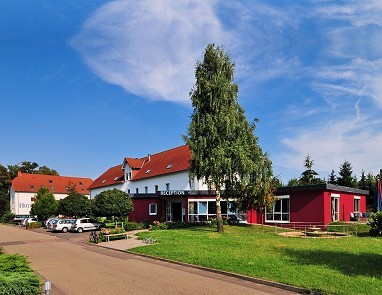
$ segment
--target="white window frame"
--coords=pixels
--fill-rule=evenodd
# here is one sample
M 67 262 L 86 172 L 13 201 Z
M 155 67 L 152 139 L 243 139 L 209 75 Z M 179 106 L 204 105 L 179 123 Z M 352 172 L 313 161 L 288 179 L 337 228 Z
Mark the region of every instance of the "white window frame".
M 341 213 L 340 206 L 340 194 L 333 194 L 332 192 L 331 197 L 331 218 L 332 222 L 335 222 L 340 220 Z M 337 210 L 336 212 L 334 207 L 333 209 L 333 205 L 335 205 L 337 206 Z
M 284 199 L 288 199 L 288 205 L 287 212 L 286 214 L 283 210 L 282 203 L 281 201 L 280 208 L 281 212 L 277 211 L 275 213 L 275 205 L 277 204 L 274 204 L 272 209 L 271 212 L 268 212 L 268 208 L 265 208 L 265 222 L 272 223 L 290 223 L 290 195 L 283 195 L 279 196 L 276 196 L 276 201 L 278 201 Z M 276 220 L 275 221 L 274 215 L 276 214 L 280 214 L 280 216 L 281 220 Z M 288 214 L 288 220 L 282 220 L 283 219 L 282 216 Z M 272 219 L 268 219 L 268 217 L 271 213 L 273 217 Z
M 155 203 L 150 203 L 149 206 L 149 215 L 157 215 L 157 204 Z M 155 211 L 150 210 L 153 208 L 155 208 Z
M 361 204 L 361 197 L 357 196 L 354 196 L 353 205 L 354 213 L 356 217 L 358 215 L 359 216 L 361 212 L 360 210 Z M 356 200 L 358 204 L 358 211 L 356 211 Z

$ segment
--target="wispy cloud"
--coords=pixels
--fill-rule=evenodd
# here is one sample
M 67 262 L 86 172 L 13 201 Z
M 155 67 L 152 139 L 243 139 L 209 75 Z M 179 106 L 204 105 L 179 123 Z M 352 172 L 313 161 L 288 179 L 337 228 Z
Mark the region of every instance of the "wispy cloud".
M 213 42 L 220 44 L 228 42 L 231 37 L 229 32 L 224 31 L 214 12 L 215 1 L 177 1 L 159 0 L 154 2 L 146 0 L 140 1 L 121 0 L 111 2 L 99 8 L 85 23 L 80 33 L 71 40 L 71 44 L 80 51 L 85 61 L 101 78 L 110 83 L 122 86 L 126 91 L 146 98 L 182 102 L 188 101 L 188 93 L 192 86 L 194 79 L 194 68 L 196 60 L 200 59 L 202 51 L 208 43 Z
M 355 0 L 337 1 L 324 1 L 312 0 L 304 2 L 286 1 L 275 3 L 268 1 L 209 1 L 199 0 L 177 1 L 166 0 L 148 1 L 117 0 L 103 5 L 88 19 L 77 36 L 70 43 L 79 51 L 90 68 L 105 81 L 123 87 L 126 91 L 145 98 L 183 103 L 189 103 L 188 93 L 194 82 L 194 66 L 208 43 L 221 44 L 229 51 L 237 65 L 236 72 L 242 100 L 248 100 L 259 90 L 271 97 L 276 87 L 281 97 L 271 98 L 279 105 L 277 117 L 280 127 L 274 134 L 282 134 L 282 138 L 272 137 L 273 145 L 281 145 L 277 152 L 271 153 L 274 163 L 280 170 L 298 176 L 304 157 L 309 153 L 315 161 L 318 170 L 325 176 L 338 167 L 346 159 L 352 163 L 355 171 L 379 169 L 378 144 L 382 138 L 380 115 L 382 103 L 382 2 L 378 0 L 362 1 Z M 267 89 L 265 85 L 271 81 L 273 88 Z

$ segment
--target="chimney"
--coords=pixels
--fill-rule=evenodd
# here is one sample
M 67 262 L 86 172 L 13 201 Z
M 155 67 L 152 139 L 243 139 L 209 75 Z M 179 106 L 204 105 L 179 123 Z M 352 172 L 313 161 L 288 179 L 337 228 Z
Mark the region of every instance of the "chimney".
M 22 176 L 22 173 L 19 169 L 18 172 L 18 176 Z
M 151 154 L 148 154 L 148 158 L 147 162 L 150 162 L 151 158 Z

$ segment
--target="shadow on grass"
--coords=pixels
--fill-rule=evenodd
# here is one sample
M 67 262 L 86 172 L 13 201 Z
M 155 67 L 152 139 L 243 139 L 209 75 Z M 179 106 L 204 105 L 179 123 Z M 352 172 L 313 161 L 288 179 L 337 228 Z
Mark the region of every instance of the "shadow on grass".
M 302 250 L 284 249 L 284 253 L 295 260 L 299 265 L 323 265 L 339 271 L 345 275 L 352 276 L 362 275 L 366 276 L 382 278 L 382 255 L 377 254 L 363 253 L 358 254 L 338 252 L 322 250 Z

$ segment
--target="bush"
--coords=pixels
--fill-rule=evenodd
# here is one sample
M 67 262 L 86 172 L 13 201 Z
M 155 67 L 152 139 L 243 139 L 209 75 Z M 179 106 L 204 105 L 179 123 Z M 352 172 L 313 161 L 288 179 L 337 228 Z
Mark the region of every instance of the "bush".
M 30 267 L 25 257 L 17 254 L 0 254 L 0 294 L 9 295 L 19 294 L 38 295 L 40 294 L 41 288 L 40 290 L 41 283 L 37 275 L 33 271 Z
M 27 228 L 32 229 L 37 228 L 41 228 L 43 226 L 41 222 L 33 222 L 28 224 Z
M 13 223 L 13 219 L 15 218 L 15 215 L 9 211 L 5 212 L 2 216 L 1 215 L 0 222 L 5 223 Z
M 124 226 L 124 227 L 126 231 L 139 230 L 144 228 L 144 224 L 142 223 L 131 222 L 127 222 Z
M 152 225 L 149 228 L 152 230 L 164 230 L 168 229 L 168 227 L 166 223 L 162 223 L 158 221 L 154 221 Z
M 382 212 L 378 212 L 376 213 L 372 213 L 368 221 L 368 225 L 371 227 L 370 230 L 370 235 L 373 236 L 382 236 Z

